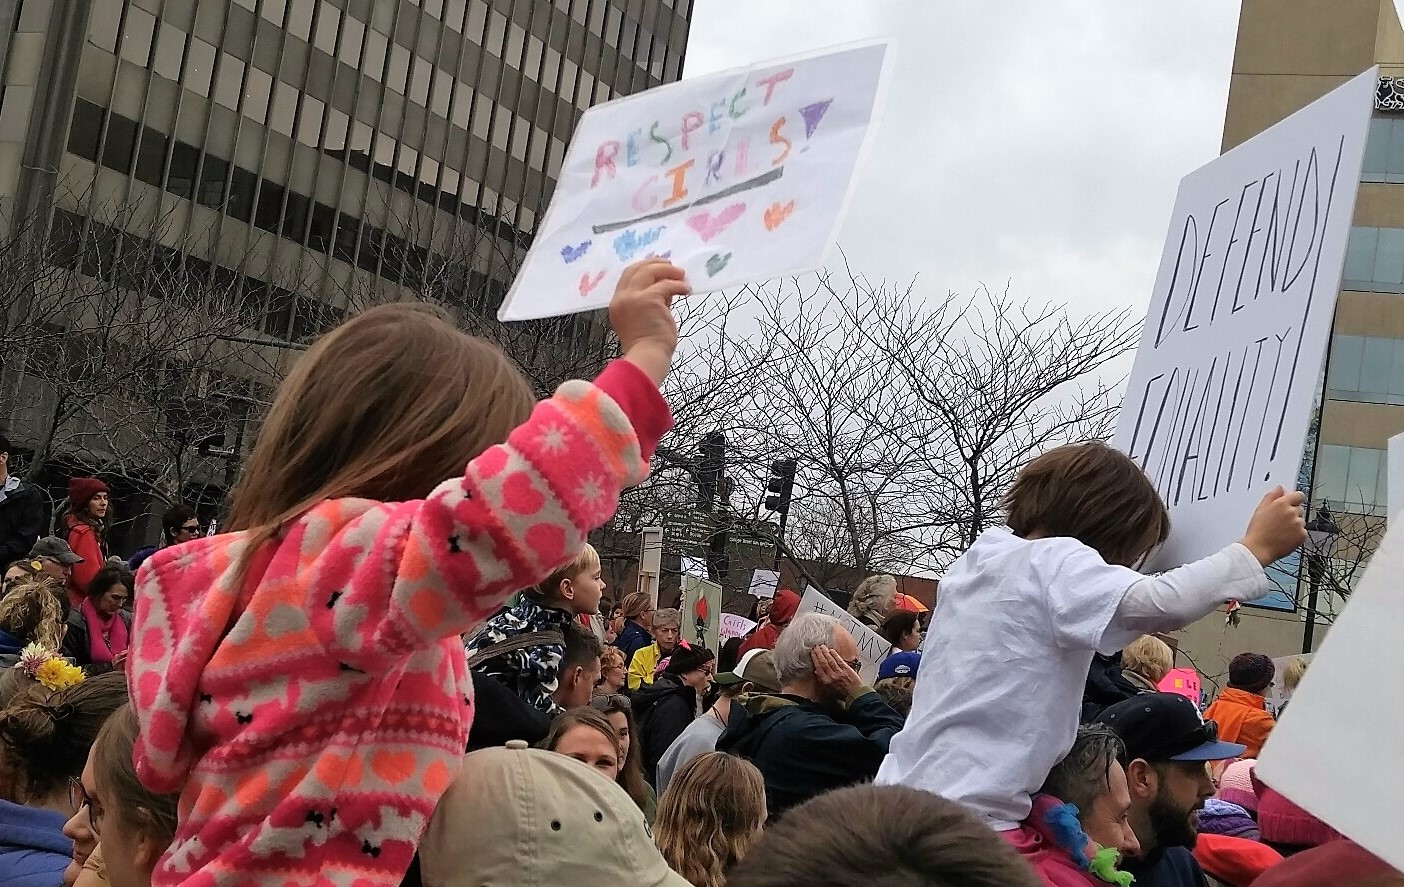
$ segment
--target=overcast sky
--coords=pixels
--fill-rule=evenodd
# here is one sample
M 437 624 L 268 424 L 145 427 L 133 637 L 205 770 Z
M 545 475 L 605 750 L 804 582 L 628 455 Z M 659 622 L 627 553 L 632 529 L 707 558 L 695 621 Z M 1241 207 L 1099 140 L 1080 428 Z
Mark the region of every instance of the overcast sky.
M 1078 313 L 1125 307 L 1145 310 L 1179 178 L 1218 155 L 1239 7 L 1230 0 L 1057 0 L 703 0 L 696 0 L 685 75 L 691 76 L 858 39 L 889 36 L 896 41 L 896 61 L 887 108 L 839 241 L 856 267 L 871 278 L 907 279 L 919 274 L 918 291 L 934 295 L 1011 282 L 1013 294 L 1029 300 L 1066 302 Z

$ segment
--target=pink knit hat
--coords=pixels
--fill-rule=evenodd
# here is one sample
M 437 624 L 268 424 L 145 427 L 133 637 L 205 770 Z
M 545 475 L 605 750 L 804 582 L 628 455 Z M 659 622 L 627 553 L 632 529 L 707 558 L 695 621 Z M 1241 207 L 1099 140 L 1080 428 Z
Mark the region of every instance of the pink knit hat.
M 1224 770 L 1220 778 L 1217 797 L 1225 802 L 1236 804 L 1253 813 L 1257 813 L 1259 806 L 1258 797 L 1254 789 L 1251 775 L 1256 762 L 1252 759 L 1240 759 L 1228 765 Z

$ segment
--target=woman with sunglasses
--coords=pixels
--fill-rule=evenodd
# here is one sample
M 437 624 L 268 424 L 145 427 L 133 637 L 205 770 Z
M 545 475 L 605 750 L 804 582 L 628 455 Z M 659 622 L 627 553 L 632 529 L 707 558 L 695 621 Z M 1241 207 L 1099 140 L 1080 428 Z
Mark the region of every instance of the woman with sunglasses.
M 590 706 L 603 714 L 614 729 L 622 761 L 616 780 L 644 814 L 646 820 L 652 825 L 657 811 L 657 796 L 645 777 L 642 760 L 642 753 L 630 698 L 617 692 L 593 696 Z
M 79 673 L 69 677 L 60 660 L 51 660 L 60 666 L 37 669 L 40 683 L 0 713 L 0 835 L 0 871 L 17 887 L 54 887 L 61 882 L 72 886 L 96 843 L 96 837 L 85 818 L 75 815 L 78 796 L 72 783 L 80 776 L 101 726 L 111 714 L 128 700 L 125 676 L 115 672 L 84 680 Z M 79 681 L 61 690 L 51 689 L 59 678 Z

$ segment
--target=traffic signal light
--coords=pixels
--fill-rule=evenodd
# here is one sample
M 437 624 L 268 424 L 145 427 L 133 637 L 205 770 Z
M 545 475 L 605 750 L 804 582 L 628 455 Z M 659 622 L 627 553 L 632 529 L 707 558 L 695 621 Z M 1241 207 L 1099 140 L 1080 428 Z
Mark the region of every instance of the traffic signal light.
M 700 510 L 710 512 L 722 481 L 725 459 L 725 437 L 722 432 L 716 431 L 704 435 L 700 442 L 699 448 L 700 458 L 697 464 L 696 478 Z
M 780 459 L 771 463 L 771 474 L 767 484 L 767 496 L 765 502 L 765 509 L 785 515 L 790 507 L 796 471 L 796 459 Z

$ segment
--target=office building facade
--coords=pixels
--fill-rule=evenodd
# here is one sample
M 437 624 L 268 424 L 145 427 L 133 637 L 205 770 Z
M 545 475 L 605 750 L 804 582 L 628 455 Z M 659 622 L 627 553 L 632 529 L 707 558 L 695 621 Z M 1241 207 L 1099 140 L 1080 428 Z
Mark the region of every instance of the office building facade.
M 421 295 L 444 303 L 474 324 L 488 324 L 552 194 L 570 135 L 585 108 L 680 78 L 693 0 L 0 0 L 0 71 L 0 225 L 47 225 L 53 259 L 89 275 L 120 274 L 127 256 L 171 266 L 235 294 L 248 325 L 239 338 L 274 343 L 265 364 L 287 366 L 277 343 L 303 344 L 365 300 Z M 555 323 L 548 332 L 561 352 L 605 347 L 599 317 L 587 315 Z M 25 410 L 44 395 L 41 384 L 7 365 L 3 388 L 15 399 L 10 436 L 26 440 Z
M 1257 651 L 1280 657 L 1318 647 L 1334 615 L 1344 606 L 1385 526 L 1387 502 L 1386 441 L 1404 431 L 1404 35 L 1392 0 L 1243 0 L 1225 120 L 1222 150 L 1233 148 L 1376 64 L 1381 70 L 1319 404 L 1318 420 L 1303 460 L 1302 483 L 1310 493 L 1313 519 L 1328 514 L 1331 521 L 1319 525 L 1341 531 L 1285 563 L 1286 571 L 1273 571 L 1280 590 L 1266 607 L 1246 607 L 1239 628 L 1228 628 L 1220 613 L 1179 634 L 1180 645 L 1210 677 L 1224 674 L 1227 660 L 1240 651 Z

